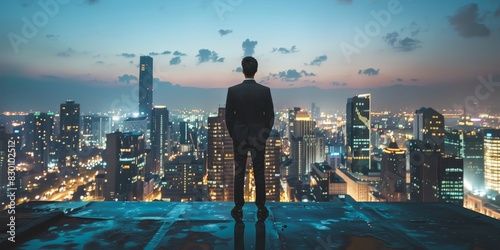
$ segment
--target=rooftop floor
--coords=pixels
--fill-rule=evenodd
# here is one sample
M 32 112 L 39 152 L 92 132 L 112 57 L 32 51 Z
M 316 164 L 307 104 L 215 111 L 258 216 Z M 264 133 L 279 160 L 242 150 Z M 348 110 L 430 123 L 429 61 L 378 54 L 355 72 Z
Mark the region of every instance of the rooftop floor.
M 234 203 L 228 202 L 192 202 L 188 203 L 174 202 L 32 202 L 16 207 L 16 244 L 9 242 L 6 235 L 9 215 L 4 210 L 0 214 L 0 218 L 7 223 L 1 223 L 0 249 L 14 248 L 21 249 L 219 249 L 480 249 L 500 249 L 500 221 L 476 213 L 455 205 L 442 203 L 358 203 L 353 201 L 325 203 L 267 203 L 270 213 L 269 219 L 262 223 L 256 223 L 256 206 L 250 202 L 245 205 L 243 223 L 237 224 L 229 215 Z

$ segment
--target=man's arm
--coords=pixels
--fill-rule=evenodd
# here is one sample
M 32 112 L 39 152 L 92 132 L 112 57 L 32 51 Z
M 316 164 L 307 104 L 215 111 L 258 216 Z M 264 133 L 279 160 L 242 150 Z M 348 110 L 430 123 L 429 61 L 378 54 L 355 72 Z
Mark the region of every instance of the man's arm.
M 274 111 L 273 102 L 270 90 L 268 87 L 267 96 L 268 96 L 266 101 L 265 114 L 266 125 L 269 130 L 271 130 L 274 124 Z
M 234 110 L 234 103 L 232 99 L 231 89 L 229 87 L 228 90 L 226 101 L 226 109 L 225 116 L 226 126 L 229 133 L 232 139 L 234 124 L 235 117 Z

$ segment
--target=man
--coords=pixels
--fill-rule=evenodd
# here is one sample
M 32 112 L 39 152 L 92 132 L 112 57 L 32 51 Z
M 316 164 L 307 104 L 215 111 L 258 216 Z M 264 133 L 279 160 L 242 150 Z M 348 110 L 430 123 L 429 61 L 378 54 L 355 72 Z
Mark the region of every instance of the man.
M 229 133 L 233 141 L 233 145 L 235 166 L 234 189 L 234 198 L 235 206 L 231 212 L 232 217 L 237 221 L 241 221 L 243 216 L 242 208 L 245 203 L 243 193 L 247 153 L 250 152 L 253 164 L 256 189 L 256 204 L 258 209 L 257 214 L 259 221 L 263 221 L 268 217 L 269 213 L 265 205 L 265 182 L 264 169 L 265 147 L 267 139 L 274 123 L 274 116 L 273 103 L 270 90 L 269 88 L 259 84 L 254 80 L 254 76 L 257 71 L 258 65 L 257 60 L 252 57 L 246 57 L 241 61 L 242 69 L 245 79 L 242 83 L 231 87 L 228 90 L 226 102 L 226 125 Z

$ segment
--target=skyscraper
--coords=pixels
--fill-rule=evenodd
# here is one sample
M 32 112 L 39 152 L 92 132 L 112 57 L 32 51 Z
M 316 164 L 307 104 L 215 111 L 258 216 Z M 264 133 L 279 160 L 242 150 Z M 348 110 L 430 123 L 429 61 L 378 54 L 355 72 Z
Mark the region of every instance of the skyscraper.
M 164 177 L 166 183 L 162 188 L 162 199 L 170 201 L 203 201 L 203 178 L 205 173 L 202 159 L 196 160 L 194 155 L 188 156 L 177 156 L 172 162 L 167 162 Z
M 380 189 L 380 193 L 385 197 L 387 201 L 392 202 L 401 202 L 407 200 L 406 193 L 406 151 L 398 147 L 394 139 L 389 144 L 383 151 L 382 158 L 381 171 L 380 178 L 381 176 Z
M 486 189 L 496 190 L 494 191 L 500 192 L 500 133 L 500 129 L 484 129 L 484 169 L 485 185 Z
M 31 149 L 28 153 L 33 155 L 35 166 L 34 168 L 35 172 L 40 172 L 48 170 L 49 166 L 55 158 L 55 145 L 54 130 L 55 132 L 54 116 L 54 112 L 49 112 L 45 113 L 38 113 L 28 114 L 26 117 L 26 124 L 29 124 L 25 128 L 31 131 L 25 131 L 27 136 L 26 141 L 29 145 L 27 149 Z
M 107 135 L 107 144 L 104 157 L 106 164 L 106 188 L 105 199 L 134 200 L 144 200 L 143 194 L 145 163 L 146 158 L 144 137 L 141 132 L 128 132 L 126 133 L 118 132 Z
M 315 131 L 316 122 L 312 120 L 307 111 L 300 111 L 296 113 L 295 121 L 293 121 L 294 129 L 290 139 L 291 145 L 291 153 L 292 163 L 289 169 L 289 175 L 286 177 L 295 177 L 301 180 L 308 176 L 311 170 L 311 164 L 318 162 L 323 162 L 326 158 L 324 151 L 325 143 L 323 138 L 316 136 Z
M 233 201 L 234 168 L 233 147 L 233 143 L 228 131 L 227 131 L 225 119 L 225 108 L 218 108 L 218 117 L 209 117 L 207 128 L 208 132 L 207 139 L 207 156 L 206 160 L 207 168 L 207 176 L 209 197 L 211 201 Z
M 60 104 L 60 143 L 61 141 L 59 156 L 59 161 L 63 166 L 72 167 L 79 167 L 79 154 L 80 118 L 80 104 L 75 103 L 73 100 L 67 100 L 66 103 Z
M 347 162 L 346 160 L 347 169 L 353 173 L 365 175 L 368 175 L 371 165 L 370 131 L 371 125 L 371 94 L 364 94 L 362 95 L 358 95 L 348 99 L 346 107 L 346 154 Z
M 146 56 L 141 56 L 140 59 L 139 85 L 139 114 L 145 116 L 147 120 L 151 120 L 151 115 L 153 104 L 153 61 L 152 57 Z
M 444 152 L 445 146 L 445 139 L 444 118 L 442 114 L 431 108 L 423 108 L 416 110 L 413 123 L 413 135 L 414 139 L 419 140 L 426 142 L 431 142 L 433 146 L 435 146 L 437 152 Z
M 156 174 L 163 176 L 164 172 L 164 167 L 166 162 L 167 156 L 168 130 L 169 116 L 169 112 L 166 106 L 155 106 L 152 113 L 151 134 L 151 155 L 152 163 L 150 167 L 146 172 Z
M 269 137 L 266 142 L 265 167 L 265 177 L 266 199 L 268 201 L 280 201 L 280 192 L 281 188 L 280 181 L 280 168 L 281 142 L 280 133 L 276 130 L 272 130 L 269 135 Z

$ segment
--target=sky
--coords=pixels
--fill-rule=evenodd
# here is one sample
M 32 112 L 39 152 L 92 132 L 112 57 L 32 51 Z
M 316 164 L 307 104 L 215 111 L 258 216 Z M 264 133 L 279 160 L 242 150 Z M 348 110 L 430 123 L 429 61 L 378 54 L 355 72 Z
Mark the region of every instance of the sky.
M 137 84 L 139 56 L 148 55 L 154 58 L 154 76 L 161 86 L 185 88 L 187 97 L 191 89 L 225 89 L 240 82 L 242 78 L 240 63 L 243 56 L 253 56 L 260 62 L 256 80 L 277 92 L 286 89 L 316 88 L 320 91 L 379 89 L 397 85 L 414 87 L 445 86 L 451 89 L 461 89 L 459 102 L 474 93 L 474 87 L 481 84 L 479 77 L 496 79 L 500 74 L 500 2 L 496 0 L 471 1 L 351 0 L 318 0 L 314 1 L 282 0 L 163 0 L 159 1 L 79 0 L 3 0 L 0 31 L 0 85 L 8 87 L 0 95 L 0 110 L 53 109 L 73 93 L 79 103 L 95 103 L 96 92 L 119 90 L 125 92 Z M 168 96 L 153 102 L 172 106 L 181 105 L 168 102 Z M 45 90 L 51 90 L 52 98 L 36 97 Z M 497 98 L 500 90 L 495 92 L 490 90 Z

